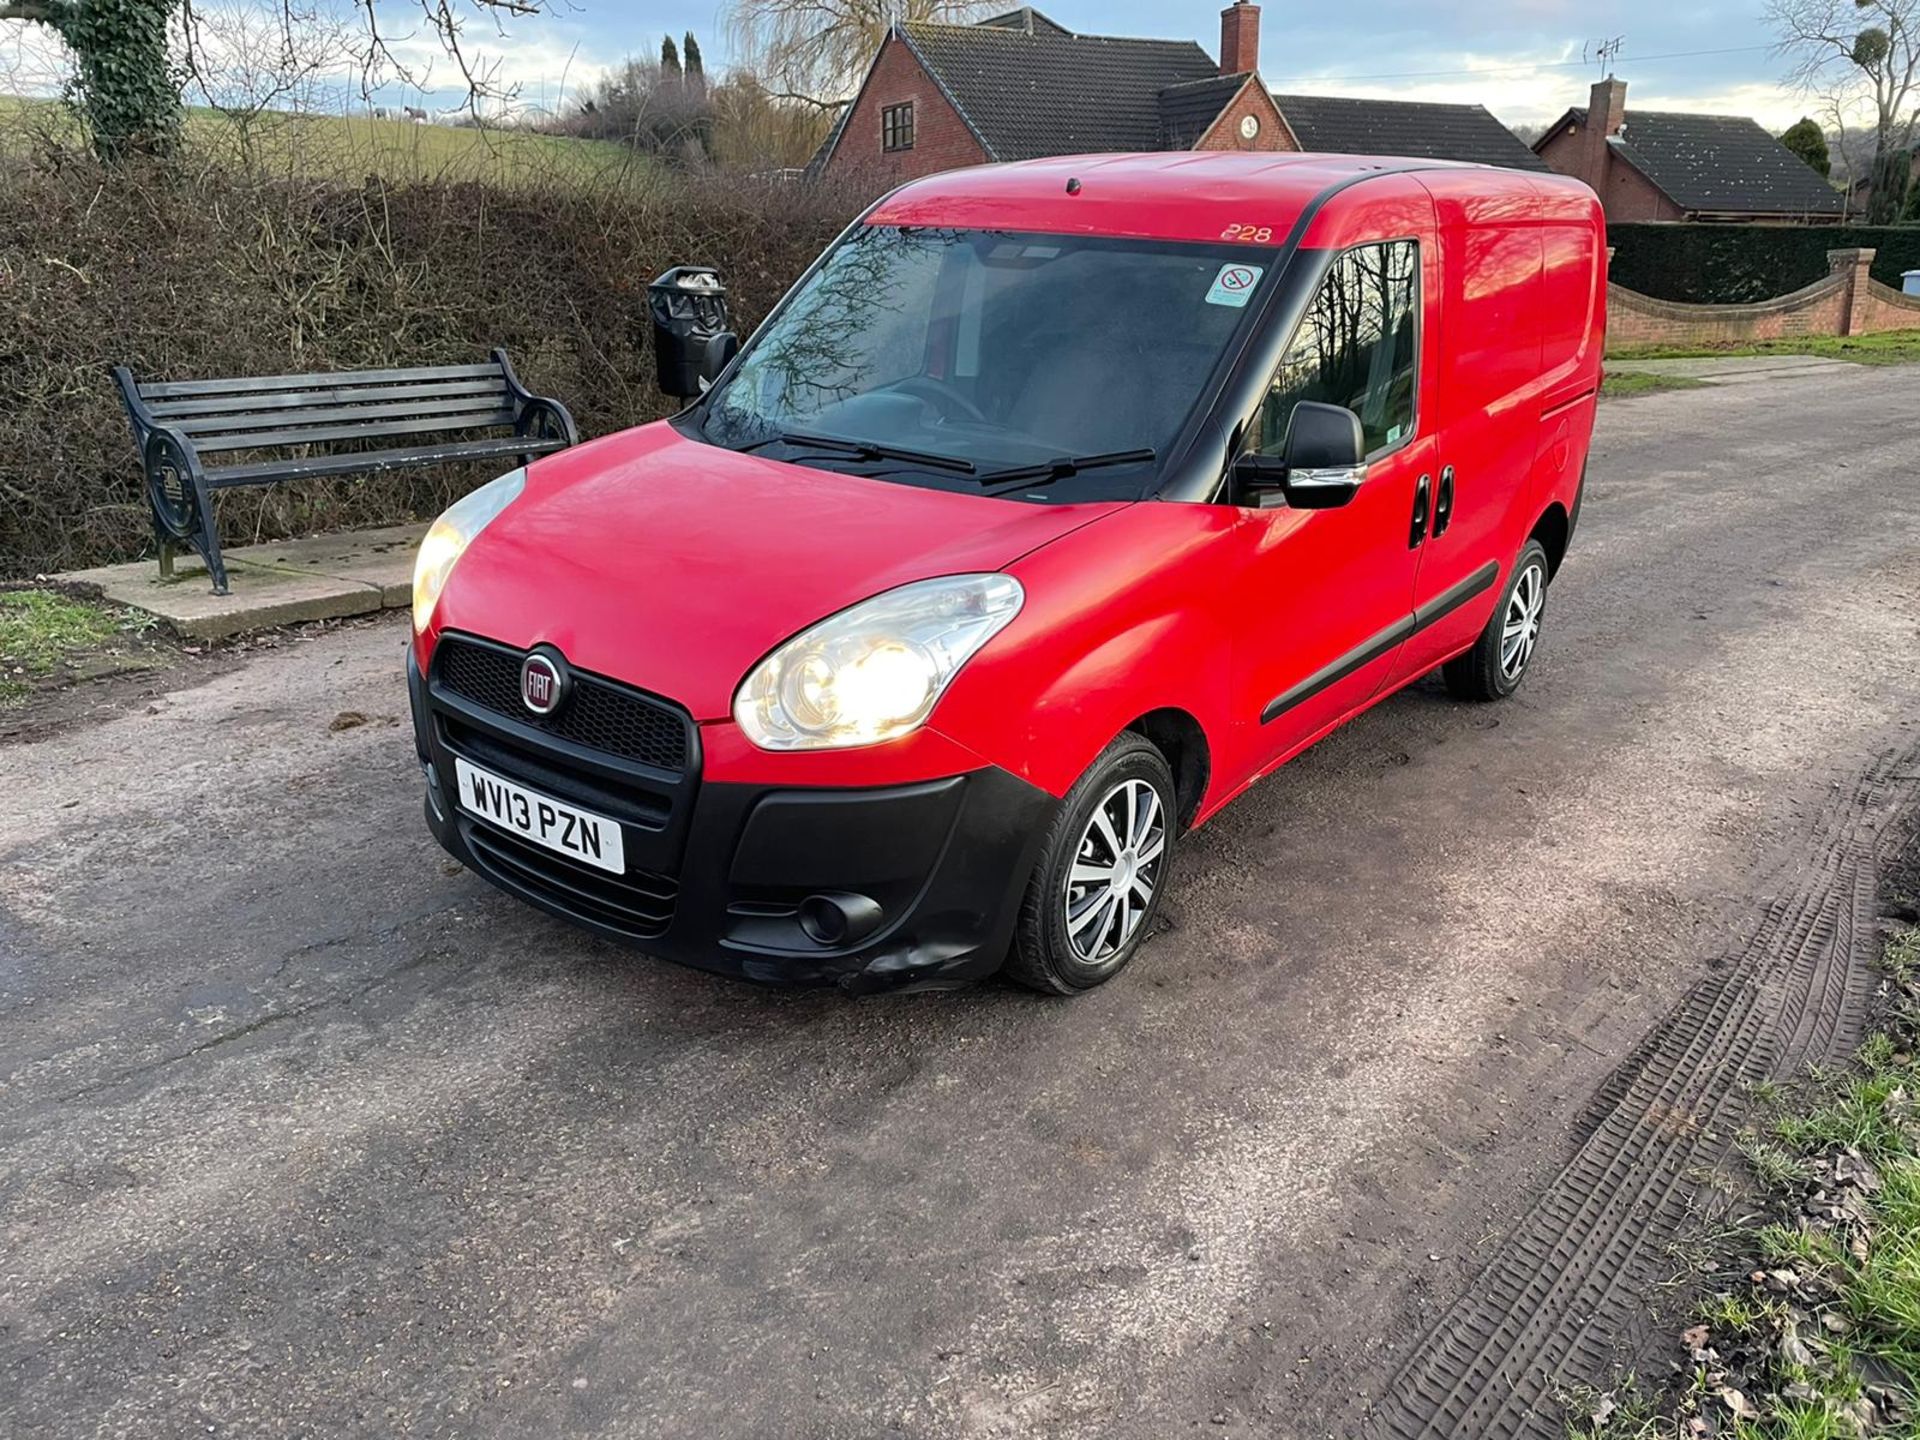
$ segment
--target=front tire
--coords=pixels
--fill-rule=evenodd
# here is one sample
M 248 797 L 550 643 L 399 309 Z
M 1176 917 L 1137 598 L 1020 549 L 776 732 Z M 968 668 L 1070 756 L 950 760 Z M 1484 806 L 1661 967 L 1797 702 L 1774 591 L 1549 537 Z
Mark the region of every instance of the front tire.
M 1457 699 L 1482 702 L 1504 699 L 1516 691 L 1524 679 L 1537 642 L 1543 618 L 1549 572 L 1546 552 L 1538 542 L 1529 538 L 1516 561 L 1502 596 L 1473 648 L 1445 664 L 1442 673 L 1449 692 Z
M 1105 749 L 1070 791 L 1051 824 L 1024 899 L 1006 974 L 1035 990 L 1062 995 L 1078 993 L 1110 980 L 1130 963 L 1146 937 L 1165 890 L 1177 822 L 1173 778 L 1165 756 L 1144 737 L 1128 731 Z

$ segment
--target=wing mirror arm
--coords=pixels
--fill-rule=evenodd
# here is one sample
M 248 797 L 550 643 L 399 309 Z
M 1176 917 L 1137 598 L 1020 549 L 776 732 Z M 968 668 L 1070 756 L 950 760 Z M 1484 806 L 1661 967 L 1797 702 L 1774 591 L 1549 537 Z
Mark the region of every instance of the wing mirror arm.
M 1284 459 L 1249 452 L 1241 456 L 1232 466 L 1231 481 L 1234 503 L 1251 508 L 1284 508 L 1288 503 L 1286 493 L 1289 468 Z

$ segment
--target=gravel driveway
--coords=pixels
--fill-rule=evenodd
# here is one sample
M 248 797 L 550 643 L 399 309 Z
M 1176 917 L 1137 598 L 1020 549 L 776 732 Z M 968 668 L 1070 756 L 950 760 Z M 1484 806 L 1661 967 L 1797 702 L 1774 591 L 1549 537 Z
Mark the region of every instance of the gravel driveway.
M 1808 817 L 1880 755 L 1920 739 L 1920 441 L 1920 368 L 1849 371 L 1607 404 L 1580 534 L 1551 598 L 1542 652 L 1515 702 L 1462 708 L 1424 681 L 1285 768 L 1186 845 L 1163 932 L 1121 982 L 1067 1003 L 1001 988 L 871 1001 L 764 991 L 667 966 L 590 940 L 450 870 L 422 825 L 401 668 L 404 622 L 334 631 L 0 750 L 0 1434 L 43 1436 L 591 1435 L 685 1437 L 1344 1435 L 1573 1149 L 1584 1112 L 1617 1063 L 1753 921 L 1765 862 L 1819 841 Z

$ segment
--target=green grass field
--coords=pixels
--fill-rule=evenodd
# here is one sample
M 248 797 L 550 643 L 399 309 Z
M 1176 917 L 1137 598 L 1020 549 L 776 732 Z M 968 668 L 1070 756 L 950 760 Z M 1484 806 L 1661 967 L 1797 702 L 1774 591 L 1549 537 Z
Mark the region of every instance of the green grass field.
M 186 135 L 189 152 L 220 163 L 241 163 L 270 173 L 353 178 L 375 175 L 390 181 L 477 180 L 507 184 L 608 182 L 647 177 L 655 172 L 651 162 L 628 147 L 611 142 L 578 140 L 513 129 L 482 129 L 378 119 L 368 115 L 306 115 L 263 113 L 244 126 L 219 111 L 197 107 L 187 110 Z M 82 141 L 79 127 L 65 107 L 54 100 L 0 96 L 0 155 L 28 153 L 46 137 L 76 145 Z

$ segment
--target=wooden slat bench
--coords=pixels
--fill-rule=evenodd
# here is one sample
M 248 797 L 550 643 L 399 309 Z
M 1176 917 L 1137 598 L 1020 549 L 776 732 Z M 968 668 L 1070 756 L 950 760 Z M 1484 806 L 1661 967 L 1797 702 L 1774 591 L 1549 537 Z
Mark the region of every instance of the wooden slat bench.
M 576 425 L 564 404 L 526 391 L 502 349 L 483 364 L 142 383 L 123 365 L 112 371 L 132 423 L 151 506 L 163 575 L 171 575 L 175 547 L 191 547 L 205 559 L 217 595 L 229 592 L 216 528 L 212 494 L 216 489 L 515 456 L 522 462 L 579 443 Z M 212 455 L 243 457 L 236 463 L 204 463 Z M 401 438 L 419 443 L 382 449 Z

